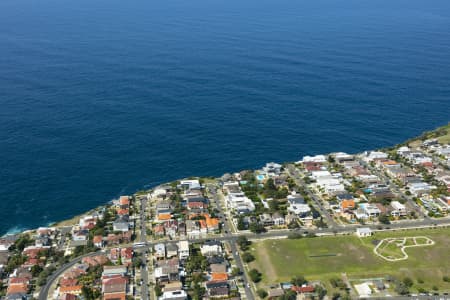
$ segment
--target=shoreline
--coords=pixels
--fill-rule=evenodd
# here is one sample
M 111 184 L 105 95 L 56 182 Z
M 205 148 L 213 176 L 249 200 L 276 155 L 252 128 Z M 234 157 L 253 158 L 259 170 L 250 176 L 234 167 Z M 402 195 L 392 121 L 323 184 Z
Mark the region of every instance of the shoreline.
M 6 233 L 0 236 L 2 237 L 18 235 L 32 232 L 36 230 L 41 227 L 61 227 L 69 225 L 76 224 L 78 219 L 83 216 L 87 214 L 100 208 L 105 207 L 111 204 L 115 199 L 111 199 L 105 203 L 89 209 L 89 210 L 74 216 L 68 218 L 63 220 L 57 221 L 48 222 L 46 225 L 42 225 L 36 228 L 21 228 L 20 225 L 16 225 L 8 229 Z M 448 132 L 443 136 L 439 134 L 441 130 L 450 130 L 450 122 L 445 125 L 436 128 L 432 130 L 422 132 L 421 134 L 415 137 L 410 138 L 398 144 L 383 147 L 375 149 L 367 150 L 360 152 L 356 153 L 352 153 L 352 155 L 356 155 L 368 151 L 375 151 L 388 149 L 402 145 L 413 143 L 425 138 L 431 138 L 428 136 L 438 134 L 435 138 L 450 141 L 450 132 Z M 131 195 L 135 195 L 140 192 L 146 192 L 151 190 L 159 186 L 171 183 L 177 181 L 189 178 L 212 178 L 216 180 L 226 174 L 230 174 L 242 171 L 246 169 L 241 170 L 233 172 L 229 172 L 225 173 L 220 176 L 208 176 L 204 177 L 200 176 L 191 176 L 184 178 L 179 178 L 168 182 L 164 182 L 156 185 L 147 189 L 139 189 L 129 194 Z M 283 164 L 289 163 L 288 161 L 280 163 Z M 247 169 L 248 170 L 255 170 L 253 169 Z M 147 184 L 142 187 L 148 186 Z

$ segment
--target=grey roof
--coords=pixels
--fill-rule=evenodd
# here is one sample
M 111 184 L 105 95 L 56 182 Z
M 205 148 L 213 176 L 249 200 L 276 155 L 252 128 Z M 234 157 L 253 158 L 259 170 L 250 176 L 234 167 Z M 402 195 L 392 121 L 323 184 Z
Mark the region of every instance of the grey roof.
M 76 240 L 78 241 L 71 240 L 70 243 L 70 247 L 85 246 L 87 245 L 88 241 L 86 240 Z
M 169 251 L 178 251 L 178 246 L 175 244 L 167 244 L 166 246 L 166 250 Z

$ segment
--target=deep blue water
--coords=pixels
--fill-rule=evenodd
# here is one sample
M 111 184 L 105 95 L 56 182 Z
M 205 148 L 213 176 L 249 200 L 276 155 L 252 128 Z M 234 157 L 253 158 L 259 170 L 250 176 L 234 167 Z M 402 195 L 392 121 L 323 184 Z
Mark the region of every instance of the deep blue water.
M 225 172 L 258 167 L 268 161 L 293 161 L 304 155 L 341 150 L 351 152 L 391 145 L 448 122 L 450 118 L 450 2 L 446 0 L 245 0 L 138 0 L 134 1 L 104 0 L 1 0 L 0 9 L 0 232 L 34 227 L 70 217 L 125 193 L 190 175 L 220 175 Z

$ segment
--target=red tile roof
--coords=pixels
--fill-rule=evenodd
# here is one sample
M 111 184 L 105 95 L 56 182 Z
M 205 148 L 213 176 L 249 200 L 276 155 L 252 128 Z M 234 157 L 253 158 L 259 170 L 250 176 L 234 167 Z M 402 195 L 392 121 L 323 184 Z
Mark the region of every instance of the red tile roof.
M 300 287 L 298 286 L 294 286 L 290 289 L 298 293 L 310 293 L 315 291 L 315 290 L 314 286 L 304 286 Z
M 119 200 L 120 205 L 129 205 L 130 201 L 129 202 L 129 197 L 127 196 L 121 196 Z
M 78 280 L 77 279 L 65 278 L 61 278 L 59 282 L 60 286 L 63 287 L 72 286 L 76 286 L 78 284 Z

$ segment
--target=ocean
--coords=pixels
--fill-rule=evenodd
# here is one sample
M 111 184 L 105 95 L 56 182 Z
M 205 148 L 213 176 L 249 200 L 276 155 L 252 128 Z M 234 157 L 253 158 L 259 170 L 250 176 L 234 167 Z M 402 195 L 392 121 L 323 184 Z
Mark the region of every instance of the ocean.
M 314 0 L 188 0 L 137 0 L 133 1 L 105 0 L 1 0 L 0 5 L 0 204 L 0 234 L 41 226 L 79 214 L 124 194 L 187 176 L 219 176 L 224 173 L 263 166 L 265 162 L 295 161 L 306 155 L 337 151 L 356 152 L 392 145 L 450 121 L 450 2 L 446 0 Z

